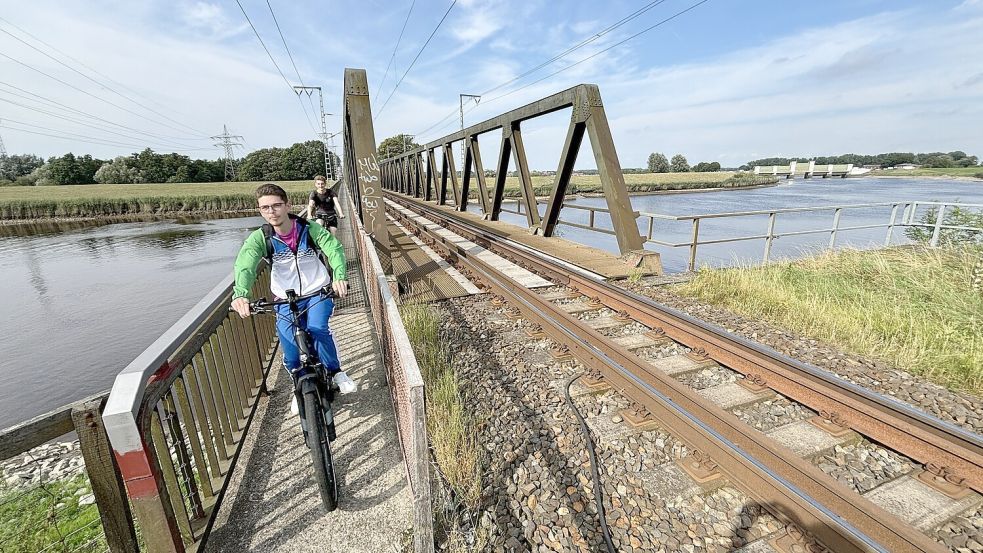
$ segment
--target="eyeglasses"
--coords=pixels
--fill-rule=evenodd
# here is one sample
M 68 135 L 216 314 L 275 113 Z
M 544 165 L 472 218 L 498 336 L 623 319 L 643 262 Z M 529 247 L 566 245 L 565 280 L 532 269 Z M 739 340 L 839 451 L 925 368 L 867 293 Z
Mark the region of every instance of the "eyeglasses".
M 259 206 L 259 211 L 265 213 L 269 213 L 273 211 L 278 211 L 283 208 L 287 205 L 283 202 L 278 202 L 276 203 L 267 205 L 263 205 Z

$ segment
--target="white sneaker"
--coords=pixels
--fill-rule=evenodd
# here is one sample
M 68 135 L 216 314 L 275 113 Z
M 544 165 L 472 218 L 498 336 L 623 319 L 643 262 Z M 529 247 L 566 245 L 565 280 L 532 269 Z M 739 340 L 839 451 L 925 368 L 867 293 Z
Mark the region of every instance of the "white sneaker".
M 299 416 L 299 408 L 296 394 L 293 394 L 291 403 L 290 410 L 291 415 L 295 416 Z
M 353 380 L 349 377 L 345 371 L 340 371 L 334 374 L 333 379 L 334 383 L 338 387 L 341 394 L 348 394 L 354 392 L 357 388 Z

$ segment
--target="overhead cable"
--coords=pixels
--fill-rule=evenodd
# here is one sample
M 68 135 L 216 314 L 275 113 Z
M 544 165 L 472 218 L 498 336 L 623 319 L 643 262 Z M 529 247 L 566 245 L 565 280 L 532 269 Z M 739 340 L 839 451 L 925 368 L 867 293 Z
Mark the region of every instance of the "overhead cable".
M 415 5 L 415 0 L 413 0 L 410 7 L 403 24 L 388 64 L 383 76 L 379 83 L 373 102 L 377 101 L 383 85 L 393 64 L 397 50 L 400 44 L 409 19 Z
M 60 50 L 54 46 L 19 26 L 0 16 L 1 21 L 69 60 L 74 64 L 84 68 L 108 82 L 113 84 L 164 109 L 174 111 L 152 98 L 142 96 L 141 93 L 85 64 L 85 63 Z M 206 133 L 182 123 L 178 123 L 190 129 L 196 133 L 205 137 L 199 139 L 210 140 Z
M 373 118 L 373 120 L 377 119 L 397 90 L 409 72 L 413 67 L 418 59 L 448 16 L 450 12 L 457 2 L 457 0 L 453 0 L 441 19 L 430 35 L 399 80 L 383 105 Z

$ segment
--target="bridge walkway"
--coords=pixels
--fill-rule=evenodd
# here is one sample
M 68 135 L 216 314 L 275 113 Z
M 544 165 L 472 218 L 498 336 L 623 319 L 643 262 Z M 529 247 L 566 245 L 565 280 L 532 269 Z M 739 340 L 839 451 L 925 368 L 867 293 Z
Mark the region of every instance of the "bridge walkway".
M 243 449 L 205 549 L 214 552 L 275 551 L 369 551 L 384 552 L 402 550 L 404 544 L 412 543 L 413 499 L 406 475 L 381 348 L 374 332 L 350 218 L 340 220 L 339 235 L 345 244 L 351 294 L 337 304 L 330 323 L 343 365 L 358 385 L 357 393 L 339 397 L 336 407 L 337 440 L 331 445 L 339 482 L 339 507 L 329 514 L 323 509 L 298 417 L 290 415 L 291 386 L 278 355 L 270 372 L 269 396 L 260 398 L 255 420 L 244 440 Z

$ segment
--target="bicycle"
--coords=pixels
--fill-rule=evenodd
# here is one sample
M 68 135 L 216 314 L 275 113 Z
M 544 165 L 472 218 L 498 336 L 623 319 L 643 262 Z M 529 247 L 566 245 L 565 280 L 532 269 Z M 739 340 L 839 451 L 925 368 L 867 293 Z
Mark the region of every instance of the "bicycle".
M 300 317 L 303 313 L 297 305 L 299 301 L 319 296 L 322 300 L 336 297 L 329 286 L 311 294 L 299 296 L 292 290 L 286 290 L 287 299 L 270 302 L 263 298 L 249 303 L 251 313 L 275 313 L 274 306 L 289 305 L 294 331 L 302 365 L 295 373 L 301 376 L 293 377 L 294 386 L 305 443 L 311 451 L 315 475 L 319 485 L 321 498 L 327 512 L 332 512 L 337 506 L 337 485 L 329 443 L 337 438 L 332 408 L 332 403 L 338 388 L 319 359 L 311 337 L 300 325 Z

